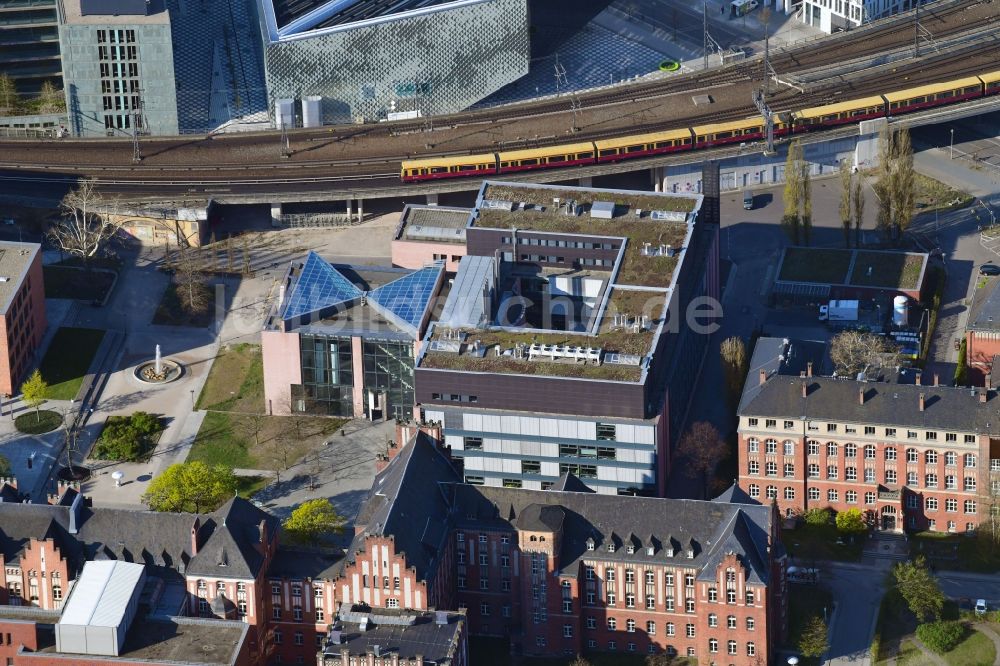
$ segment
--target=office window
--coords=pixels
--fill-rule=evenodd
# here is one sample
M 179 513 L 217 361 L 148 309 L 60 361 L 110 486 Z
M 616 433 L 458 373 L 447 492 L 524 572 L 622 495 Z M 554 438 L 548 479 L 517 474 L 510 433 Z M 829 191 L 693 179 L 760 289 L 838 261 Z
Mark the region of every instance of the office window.
M 964 513 L 969 514 L 975 514 L 977 509 L 975 500 L 964 500 Z
M 747 617 L 746 620 L 746 630 L 751 631 L 755 630 L 755 619 L 752 617 Z
M 884 451 L 885 460 L 893 460 L 893 461 L 897 460 L 897 449 L 893 447 L 887 447 Z
M 794 451 L 795 447 L 794 441 L 790 440 L 785 440 L 783 443 L 783 453 L 787 456 L 794 455 Z
M 897 483 L 897 474 L 896 470 L 889 469 L 885 471 L 885 483 L 888 484 L 893 484 L 893 485 Z
M 768 461 L 765 465 L 765 474 L 768 476 L 777 476 L 777 463 L 772 461 Z
M 819 453 L 820 445 L 818 441 L 812 440 L 807 441 L 807 451 L 808 455 L 818 455 Z
M 708 627 L 713 628 L 718 626 L 718 616 L 714 613 L 710 613 L 708 616 Z
M 938 482 L 937 475 L 932 473 L 925 475 L 925 486 L 929 488 L 937 488 Z
M 856 503 L 858 497 L 857 492 L 852 490 L 845 491 L 845 499 L 847 503 L 852 504 Z
M 686 624 L 686 637 L 691 638 L 695 638 L 695 624 Z
M 777 441 L 773 439 L 769 439 L 765 441 L 765 453 L 770 454 L 777 454 Z
M 777 487 L 768 485 L 765 490 L 765 495 L 767 499 L 777 499 Z
M 835 465 L 827 465 L 827 479 L 834 480 L 838 478 L 838 467 Z
M 608 424 L 596 423 L 596 439 L 599 441 L 616 441 L 616 426 L 613 424 Z
M 756 460 L 749 460 L 748 463 L 748 474 L 753 475 L 759 475 L 759 462 Z
M 919 461 L 919 454 L 917 450 L 912 448 L 906 449 L 906 459 L 907 463 L 915 463 Z
M 964 455 L 963 459 L 963 463 L 966 468 L 975 468 L 977 465 L 977 459 L 975 454 L 969 453 Z
M 838 454 L 838 445 L 833 442 L 827 442 L 827 457 L 836 457 Z
M 838 490 L 829 489 L 827 492 L 827 501 L 832 502 L 838 502 Z
M 727 629 L 737 629 L 737 618 L 733 615 L 729 615 L 727 618 Z
M 756 438 L 748 438 L 748 453 L 759 453 L 759 440 Z
M 938 499 L 934 497 L 927 497 L 925 500 L 925 511 L 938 511 Z
M 945 511 L 951 513 L 957 512 L 958 508 L 958 503 L 957 499 L 953 498 L 947 498 L 945 502 Z
M 807 467 L 807 471 L 808 477 L 816 479 L 820 478 L 820 468 L 818 464 L 810 463 Z
M 857 481 L 857 468 L 853 466 L 849 466 L 845 468 L 845 480 L 850 481 Z
M 957 454 L 952 451 L 948 451 L 944 453 L 945 466 L 957 466 Z
M 785 463 L 783 469 L 783 474 L 785 478 L 794 478 L 795 474 L 794 467 L 794 463 Z
M 965 491 L 972 492 L 976 490 L 977 486 L 977 482 L 976 477 L 968 476 L 964 477 L 963 488 Z
M 873 483 L 875 480 L 875 468 L 864 468 L 864 481 L 868 483 Z
M 936 451 L 932 450 L 925 451 L 925 464 L 937 464 L 938 460 L 938 455 Z
M 809 487 L 807 493 L 809 501 L 810 500 L 816 501 L 820 499 L 821 494 L 819 489 L 815 487 Z
M 784 500 L 795 500 L 795 491 L 793 487 L 785 487 L 784 492 Z

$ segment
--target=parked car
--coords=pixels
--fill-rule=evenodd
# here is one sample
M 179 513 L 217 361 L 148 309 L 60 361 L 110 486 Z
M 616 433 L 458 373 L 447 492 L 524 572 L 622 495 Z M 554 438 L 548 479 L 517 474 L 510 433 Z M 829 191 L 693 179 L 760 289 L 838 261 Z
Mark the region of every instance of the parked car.
M 985 599 L 977 599 L 974 609 L 977 616 L 981 616 L 985 614 L 989 609 Z
M 983 276 L 995 276 L 1000 275 L 1000 266 L 995 265 L 991 264 L 985 264 L 980 266 L 979 270 L 979 274 Z
M 815 568 L 810 568 L 791 566 L 787 569 L 788 582 L 797 583 L 816 583 L 819 579 L 819 570 Z

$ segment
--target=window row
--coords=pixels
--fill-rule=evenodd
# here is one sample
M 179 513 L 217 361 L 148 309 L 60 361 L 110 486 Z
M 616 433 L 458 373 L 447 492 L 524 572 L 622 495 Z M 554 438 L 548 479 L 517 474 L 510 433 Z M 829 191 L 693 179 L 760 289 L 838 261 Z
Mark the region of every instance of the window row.
M 895 438 L 899 436 L 898 428 L 886 427 L 881 429 L 881 434 L 889 438 Z M 863 434 L 867 436 L 878 436 L 878 429 L 874 426 L 863 426 Z M 828 433 L 836 433 L 841 432 L 840 424 L 827 423 L 824 430 Z M 924 438 L 928 441 L 937 441 L 939 433 L 935 431 L 923 431 Z M 944 433 L 944 441 L 951 442 L 957 442 L 959 438 L 958 433 Z M 975 435 L 967 434 L 962 436 L 963 443 L 974 444 L 978 441 Z M 914 430 L 905 430 L 906 439 L 920 439 L 920 433 Z M 782 427 L 786 430 L 794 430 L 796 425 L 794 420 L 783 420 Z M 765 419 L 765 429 L 777 429 L 777 419 Z M 846 434 L 858 434 L 857 426 L 845 425 L 842 431 Z M 754 428 L 759 427 L 759 418 L 748 418 L 748 426 Z M 821 425 L 809 422 L 808 431 L 819 431 Z
M 808 440 L 806 444 L 808 456 L 818 456 L 825 447 L 827 457 L 837 457 L 842 447 L 845 459 L 858 458 L 859 446 L 849 443 L 842 446 L 833 442 L 826 443 L 824 448 L 817 440 Z M 795 454 L 795 442 L 791 440 L 778 441 L 774 439 L 768 439 L 763 442 L 763 452 L 769 454 L 790 456 Z M 862 456 L 867 460 L 877 459 L 877 446 L 869 444 L 860 447 Z M 963 466 L 974 469 L 977 465 L 977 455 L 972 453 L 962 454 Z M 905 458 L 907 463 L 918 463 L 921 457 L 918 450 L 911 448 L 905 450 Z M 945 466 L 957 466 L 959 453 L 948 451 L 943 454 Z M 898 448 L 891 446 L 883 447 L 883 458 L 890 461 L 898 459 Z M 934 450 L 924 451 L 923 457 L 925 464 L 938 464 L 939 453 Z M 752 454 L 761 452 L 761 442 L 756 438 L 748 438 L 747 443 L 748 452 Z

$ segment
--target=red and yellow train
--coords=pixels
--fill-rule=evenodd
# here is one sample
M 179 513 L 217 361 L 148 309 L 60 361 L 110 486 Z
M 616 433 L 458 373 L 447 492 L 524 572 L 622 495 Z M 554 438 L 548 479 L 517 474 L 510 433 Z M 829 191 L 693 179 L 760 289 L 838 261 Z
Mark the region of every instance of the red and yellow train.
M 401 180 L 409 182 L 459 177 L 481 177 L 532 170 L 611 162 L 668 153 L 701 149 L 733 143 L 757 141 L 764 138 L 764 124 L 760 116 L 746 119 L 594 141 L 559 145 L 535 149 L 504 151 L 482 154 L 407 160 L 402 163 Z M 1000 70 L 989 73 L 832 104 L 775 114 L 774 135 L 781 136 L 882 117 L 888 117 L 932 107 L 1000 93 Z

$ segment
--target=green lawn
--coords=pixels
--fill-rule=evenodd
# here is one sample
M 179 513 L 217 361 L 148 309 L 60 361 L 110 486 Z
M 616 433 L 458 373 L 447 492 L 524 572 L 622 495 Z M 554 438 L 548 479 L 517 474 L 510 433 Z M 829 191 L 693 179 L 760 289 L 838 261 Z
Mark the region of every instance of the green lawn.
M 924 555 L 928 563 L 940 569 L 960 570 L 987 573 L 995 573 L 1000 571 L 1000 546 L 992 543 L 988 534 L 969 536 L 962 534 L 949 534 L 937 532 L 921 532 L 910 536 L 909 542 L 911 556 Z
M 852 538 L 848 536 L 842 536 L 833 524 L 820 526 L 816 525 L 802 524 L 796 528 L 782 531 L 782 540 L 790 554 L 801 561 L 822 560 L 858 561 L 861 557 L 865 539 L 865 535 L 857 535 Z M 842 538 L 843 544 L 837 544 L 837 538 Z
M 820 249 L 797 247 L 788 247 L 785 252 L 778 279 L 784 281 L 809 282 L 829 284 L 843 284 L 847 280 L 851 257 L 851 251 L 834 249 Z
M 995 663 L 996 653 L 995 647 L 991 639 L 979 631 L 970 631 L 966 638 L 951 651 L 942 655 L 947 663 L 951 666 L 989 666 Z
M 913 289 L 917 288 L 923 261 L 923 256 L 898 252 L 870 252 L 858 251 L 856 257 L 855 264 L 849 281 L 853 285 L 908 289 Z
M 44 266 L 43 271 L 45 294 L 46 298 L 74 299 L 88 301 L 103 300 L 114 281 L 114 275 L 103 271 L 88 271 L 78 268 L 58 266 Z
M 36 414 L 35 410 L 30 410 L 16 417 L 15 422 L 15 426 L 19 432 L 30 434 L 40 434 L 49 432 L 59 427 L 63 422 L 63 416 L 57 412 L 49 410 L 39 410 Z
M 265 416 L 262 361 L 259 345 L 239 344 L 222 350 L 215 360 L 197 403 L 197 408 L 208 410 L 188 457 L 188 461 L 199 460 L 209 464 L 221 464 L 236 468 L 276 470 L 295 462 L 343 426 L 345 420 L 312 416 Z
M 56 331 L 49 348 L 40 365 L 40 373 L 50 387 L 47 394 L 48 399 L 68 400 L 75 399 L 96 352 L 104 336 L 104 330 L 81 328 L 61 327 Z

